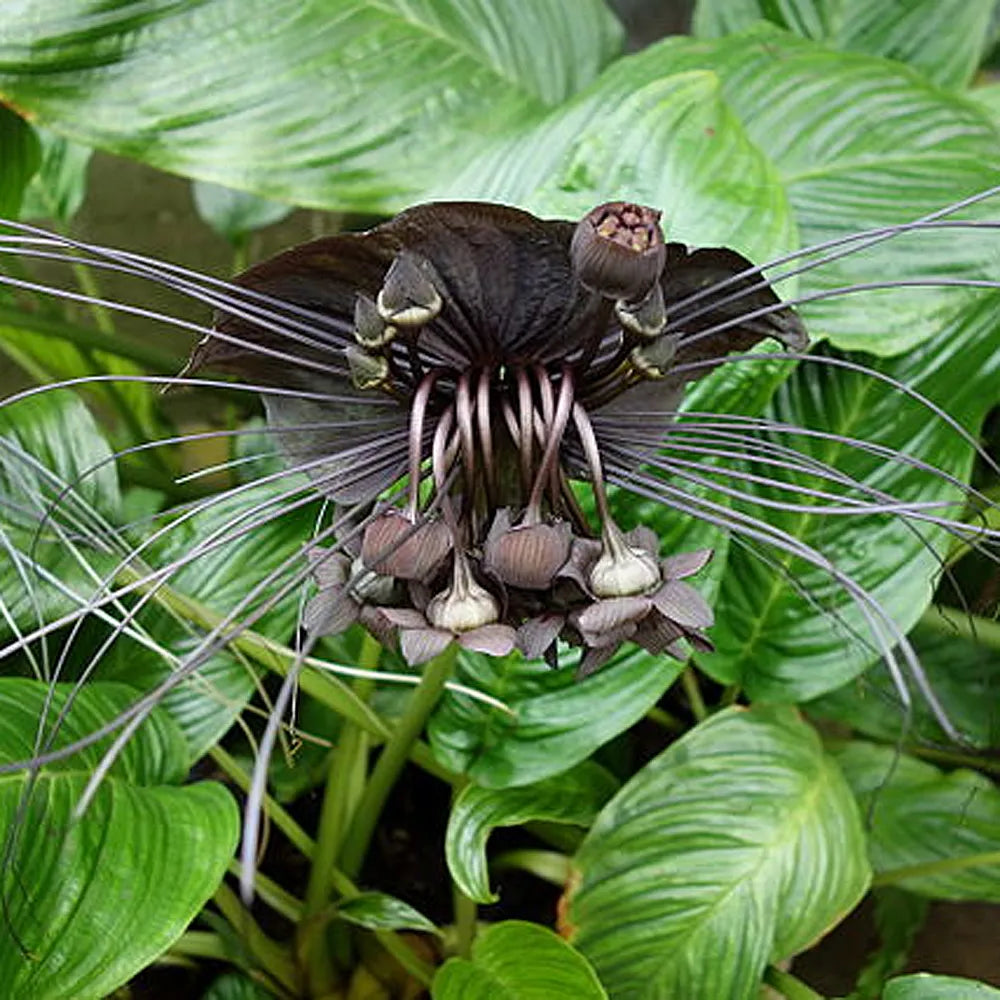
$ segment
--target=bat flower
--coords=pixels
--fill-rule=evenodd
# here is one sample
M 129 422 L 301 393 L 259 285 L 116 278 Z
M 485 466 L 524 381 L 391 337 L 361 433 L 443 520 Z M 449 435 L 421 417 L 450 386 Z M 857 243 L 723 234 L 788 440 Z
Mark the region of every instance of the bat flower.
M 703 567 L 710 552 L 660 556 L 658 539 L 647 527 L 625 534 L 610 516 L 605 477 L 631 474 L 621 448 L 634 457 L 636 430 L 644 442 L 669 433 L 686 384 L 768 337 L 797 349 L 807 343 L 801 324 L 746 259 L 728 249 L 693 249 L 664 240 L 657 210 L 620 201 L 596 207 L 580 221 L 542 220 L 515 208 L 485 203 L 441 203 L 418 206 L 365 233 L 333 236 L 297 247 L 250 269 L 236 280 L 248 290 L 246 302 L 219 315 L 213 333 L 197 347 L 189 367 L 230 371 L 261 386 L 268 422 L 292 470 L 304 472 L 337 510 L 334 544 L 311 557 L 319 591 L 307 609 L 304 627 L 316 636 L 360 622 L 381 639 L 396 641 L 410 663 L 424 662 L 452 642 L 500 656 L 515 646 L 553 661 L 559 637 L 584 648 L 582 674 L 597 668 L 626 639 L 655 652 L 679 655 L 682 640 L 704 647 L 712 613 L 684 579 Z M 596 518 L 587 516 L 574 479 L 591 491 Z

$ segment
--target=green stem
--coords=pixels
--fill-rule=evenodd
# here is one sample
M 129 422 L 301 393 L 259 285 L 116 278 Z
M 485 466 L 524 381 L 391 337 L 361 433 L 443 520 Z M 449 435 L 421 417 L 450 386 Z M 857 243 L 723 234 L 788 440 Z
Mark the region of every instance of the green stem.
M 925 611 L 919 621 L 920 625 L 941 634 L 971 639 L 990 648 L 1000 650 L 1000 622 L 995 621 L 956 610 L 946 613 L 940 608 L 931 606 Z
M 681 677 L 682 684 L 692 712 L 698 722 L 702 721 L 707 718 L 708 712 L 699 686 L 697 677 L 693 668 L 689 666 L 683 670 Z
M 892 885 L 917 877 L 931 876 L 965 869 L 1000 865 L 1000 851 L 984 852 L 984 853 L 947 858 L 898 868 L 885 871 L 875 876 L 872 881 L 872 887 Z
M 986 772 L 1000 775 L 1000 760 L 977 756 L 973 754 L 965 754 L 929 747 L 914 745 L 903 746 L 904 751 L 918 757 L 959 767 L 966 767 Z
M 825 1000 L 822 996 L 789 972 L 781 970 L 774 966 L 768 966 L 765 972 L 764 981 L 784 996 L 788 1000 Z
M 330 941 L 325 933 L 329 919 L 319 919 L 327 908 L 338 855 L 342 847 L 355 802 L 352 790 L 355 784 L 352 778 L 358 774 L 364 780 L 369 742 L 366 731 L 345 719 L 335 748 L 328 756 L 328 765 L 315 854 L 309 876 L 302 919 L 297 930 L 297 944 L 306 964 L 309 987 L 313 994 L 323 996 L 333 991 L 337 980 L 335 960 L 346 967 L 350 960 L 350 939 L 345 925 L 339 924 Z M 381 648 L 377 641 L 366 633 L 358 660 L 361 668 L 377 671 Z M 374 684 L 366 678 L 356 680 L 352 686 L 358 697 L 367 702 Z
M 654 706 L 647 711 L 646 716 L 648 719 L 671 732 L 679 733 L 684 731 L 687 727 L 682 721 L 660 707 Z
M 385 802 L 430 714 L 437 703 L 457 656 L 457 645 L 453 643 L 437 657 L 425 665 L 420 684 L 413 692 L 406 710 L 383 749 L 362 796 L 346 837 L 341 857 L 341 869 L 351 878 L 356 877 L 360 870 L 374 829 Z
M 316 848 L 316 843 L 299 825 L 289 813 L 270 796 L 265 796 L 264 806 L 265 813 L 270 820 L 305 857 L 312 858 Z M 210 755 L 229 778 L 244 792 L 249 792 L 251 777 L 230 754 L 217 744 L 210 751 Z
M 301 918 L 303 907 L 303 902 L 284 889 L 281 885 L 257 870 L 254 874 L 254 888 L 256 896 L 269 905 L 271 909 L 280 914 L 293 923 L 297 922 Z M 229 872 L 238 878 L 242 871 L 242 866 L 234 859 L 228 866 Z
M 455 945 L 456 954 L 460 957 L 468 959 L 471 954 L 472 945 L 475 939 L 477 926 L 478 912 L 476 902 L 465 895 L 458 886 L 453 884 L 453 905 L 455 929 L 456 934 Z
M 221 936 L 213 932 L 197 931 L 187 931 L 168 950 L 168 955 L 214 959 L 224 961 L 231 961 L 232 957 Z
M 288 951 L 265 935 L 228 885 L 222 883 L 216 891 L 213 900 L 227 921 L 240 936 L 254 960 L 258 962 L 263 970 L 289 991 L 298 996 L 301 986 L 298 971 Z

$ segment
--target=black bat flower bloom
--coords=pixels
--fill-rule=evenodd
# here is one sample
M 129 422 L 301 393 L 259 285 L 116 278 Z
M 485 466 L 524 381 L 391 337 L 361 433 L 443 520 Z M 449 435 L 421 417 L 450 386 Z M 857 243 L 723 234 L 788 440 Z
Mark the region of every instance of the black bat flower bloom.
M 664 241 L 656 210 L 621 201 L 598 206 L 579 222 L 541 220 L 514 208 L 482 203 L 444 203 L 419 206 L 366 233 L 335 236 L 298 247 L 249 270 L 237 280 L 245 288 L 302 310 L 311 320 L 273 330 L 245 312 L 224 312 L 192 358 L 191 369 L 218 368 L 285 392 L 264 397 L 269 422 L 288 458 L 306 469 L 319 490 L 347 512 L 336 545 L 310 553 L 319 591 L 304 617 L 310 635 L 338 632 L 359 620 L 382 641 L 395 639 L 411 664 L 430 659 L 451 641 L 497 655 L 518 649 L 554 660 L 557 637 L 584 648 L 580 674 L 594 671 L 628 638 L 653 651 L 683 656 L 683 639 L 703 649 L 712 615 L 697 591 L 680 581 L 707 563 L 711 552 L 661 553 L 658 538 L 646 527 L 625 534 L 612 517 L 605 488 L 605 468 L 627 472 L 611 458 L 614 444 L 633 444 L 636 414 L 644 414 L 644 431 L 667 432 L 688 381 L 702 375 L 732 351 L 749 349 L 768 336 L 796 349 L 807 344 L 802 326 L 742 256 L 725 249 L 694 249 Z M 672 306 L 697 301 L 697 324 Z M 586 496 L 574 481 L 587 484 L 597 521 L 588 518 Z

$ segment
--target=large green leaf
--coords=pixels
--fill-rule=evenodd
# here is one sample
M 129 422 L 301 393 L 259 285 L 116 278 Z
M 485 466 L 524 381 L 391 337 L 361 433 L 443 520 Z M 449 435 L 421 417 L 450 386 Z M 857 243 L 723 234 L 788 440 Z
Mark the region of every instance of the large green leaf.
M 861 819 L 837 765 L 824 754 L 816 733 L 791 710 L 758 706 L 748 710 L 727 710 L 705 721 L 639 771 L 605 807 L 576 856 L 577 882 L 568 892 L 566 917 L 572 941 L 593 963 L 610 994 L 618 1000 L 664 1000 L 675 997 L 738 1000 L 755 997 L 766 963 L 800 952 L 843 917 L 864 893 L 869 877 Z
M 959 96 L 940 91 L 908 68 L 864 55 L 835 52 L 767 26 L 746 34 L 712 41 L 669 39 L 636 57 L 656 62 L 663 73 L 707 68 L 720 75 L 723 97 L 742 121 L 750 138 L 772 159 L 787 190 L 805 246 L 861 230 L 908 222 L 996 185 L 1000 174 L 1000 145 L 994 126 L 981 108 Z M 904 288 L 893 291 L 865 292 L 813 302 L 801 310 L 813 335 L 829 335 L 838 346 L 892 355 L 939 334 L 951 316 L 967 307 L 969 290 L 952 288 L 922 289 Z M 909 233 L 818 268 L 799 279 L 801 293 L 825 292 L 853 284 L 892 279 L 997 278 L 996 235 L 991 231 Z M 955 217 L 989 217 L 996 212 L 994 203 Z
M 6 925 L 12 932 L 0 936 L 0 979 L 8 996 L 44 1000 L 97 1000 L 121 985 L 175 941 L 221 881 L 239 834 L 237 805 L 227 791 L 213 782 L 174 788 L 163 783 L 180 781 L 186 772 L 186 746 L 179 730 L 164 713 L 155 710 L 112 766 L 83 817 L 76 821 L 71 816 L 108 739 L 43 770 L 32 782 L 23 773 L 0 776 L 0 827 L 8 831 L 3 880 Z M 0 706 L 5 724 L 0 730 L 0 760 L 22 759 L 32 751 L 46 688 L 36 681 L 0 679 Z M 55 744 L 63 745 L 116 715 L 134 701 L 134 693 L 118 685 L 96 684 L 78 693 Z M 66 705 L 66 689 L 58 688 L 53 696 L 52 713 Z
M 29 124 L 0 101 L 0 189 L 0 215 L 14 218 L 18 215 L 24 193 L 29 181 L 41 163 L 41 147 L 36 134 Z
M 28 186 L 22 208 L 22 216 L 26 218 L 48 218 L 64 224 L 69 222 L 80 208 L 86 193 L 87 172 L 92 152 L 89 148 L 66 140 L 45 130 L 39 132 L 43 153 L 40 168 Z
M 576 1000 L 607 1000 L 607 995 L 587 962 L 572 948 L 546 928 L 522 921 L 505 921 L 488 929 L 475 941 L 471 960 L 452 958 L 438 971 L 432 984 L 432 1000 L 552 1000 L 556 997 L 572 997 Z
M 986 984 L 963 978 L 931 975 L 923 973 L 896 978 L 888 983 L 883 1000 L 1000 1000 L 1000 991 Z
M 920 623 L 910 635 L 928 682 L 952 724 L 971 747 L 986 751 L 1000 745 L 1000 655 L 995 646 L 960 635 L 948 633 L 949 625 L 962 620 L 961 612 L 952 611 L 941 618 L 939 627 Z M 919 699 L 913 704 L 911 717 L 907 717 L 888 671 L 882 663 L 877 663 L 860 678 L 804 706 L 811 715 L 836 720 L 870 737 L 893 742 L 903 736 L 907 741 L 941 745 L 949 740 L 925 700 Z M 987 622 L 980 627 L 996 629 L 1000 636 L 1000 626 Z
M 499 659 L 464 652 L 459 658 L 456 679 L 500 699 L 513 711 L 513 715 L 460 694 L 446 692 L 430 721 L 429 734 L 434 753 L 445 766 L 464 772 L 478 784 L 492 789 L 527 784 L 564 772 L 640 719 L 678 676 L 683 664 L 666 657 L 655 657 L 637 649 L 623 652 L 582 683 L 575 681 L 572 666 L 553 671 L 541 661 L 525 661 L 516 655 Z
M 129 0 L 42 0 L 18 4 L 0 23 L 0 92 L 64 135 L 174 171 L 294 203 L 374 209 L 400 205 L 436 181 L 449 164 L 463 164 L 478 145 L 540 119 L 546 109 L 588 83 L 620 46 L 620 28 L 601 0 L 332 0 L 303 4 L 296 0 L 204 0 L 137 9 Z
M 454 802 L 449 819 L 445 844 L 448 867 L 454 881 L 467 896 L 481 903 L 496 902 L 499 896 L 491 891 L 487 870 L 486 844 L 492 829 L 540 820 L 589 826 L 605 802 L 617 789 L 618 783 L 608 772 L 592 761 L 587 761 L 560 774 L 528 786 L 492 790 L 469 784 Z
M 662 224 L 669 239 L 700 245 L 728 245 L 762 262 L 795 246 L 797 237 L 783 185 L 770 161 L 749 141 L 741 125 L 723 99 L 717 75 L 705 70 L 668 75 L 670 65 L 641 53 L 613 63 L 590 87 L 517 137 L 503 136 L 454 177 L 431 189 L 430 194 L 512 201 L 540 215 L 576 218 L 603 201 L 625 198 L 662 209 Z
M 969 83 L 984 53 L 995 0 L 908 0 L 904 3 L 872 2 L 868 0 L 699 0 L 694 17 L 695 32 L 708 36 L 728 34 L 744 30 L 760 19 L 766 19 L 781 27 L 839 49 L 852 50 L 906 62 L 922 70 L 930 79 L 944 86 L 959 88 Z
M 854 742 L 836 755 L 860 803 L 870 817 L 869 852 L 873 868 L 879 875 L 920 865 L 929 867 L 897 882 L 903 888 L 936 899 L 1000 902 L 1000 864 L 995 860 L 1000 854 L 1000 792 L 990 780 L 975 772 L 960 770 L 945 774 L 930 764 L 900 754 L 891 748 Z M 993 863 L 961 865 L 981 854 L 993 854 Z
M 711 634 L 719 651 L 698 660 L 716 679 L 743 684 L 754 698 L 790 701 L 808 699 L 844 684 L 880 656 L 868 622 L 844 587 L 823 570 L 773 549 L 774 566 L 759 560 L 740 546 L 732 546 L 719 600 L 719 622 Z M 909 630 L 929 602 L 947 535 L 922 521 L 909 525 L 896 515 L 823 515 L 810 509 L 810 501 L 796 492 L 802 487 L 841 490 L 836 484 L 760 464 L 744 470 L 790 484 L 783 490 L 730 479 L 728 483 L 766 501 L 804 503 L 806 509 L 792 512 L 741 503 L 741 509 L 821 551 L 839 570 L 874 596 L 903 633 Z M 776 395 L 770 415 L 784 423 L 878 443 L 961 478 L 970 470 L 972 447 L 925 406 L 871 376 L 834 368 L 819 361 L 804 364 Z M 997 397 L 1000 354 L 997 350 L 996 298 L 990 296 L 949 327 L 934 342 L 897 359 L 875 363 L 874 369 L 923 393 L 973 432 Z M 819 438 L 775 435 L 774 441 L 832 466 L 863 485 L 898 498 L 957 503 L 956 488 L 904 463 Z

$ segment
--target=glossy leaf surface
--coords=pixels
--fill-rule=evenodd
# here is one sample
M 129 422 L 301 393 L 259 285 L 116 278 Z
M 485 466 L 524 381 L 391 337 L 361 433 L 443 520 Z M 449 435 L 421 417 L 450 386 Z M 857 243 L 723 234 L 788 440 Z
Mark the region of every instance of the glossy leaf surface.
M 1000 791 L 987 777 L 965 769 L 944 773 L 928 763 L 897 754 L 893 749 L 857 742 L 836 755 L 863 809 L 870 815 L 869 850 L 873 869 L 882 876 L 921 866 L 909 877 L 893 878 L 893 884 L 934 899 L 1000 902 Z M 992 855 L 981 863 L 974 863 L 977 855 Z
M 30 996 L 35 1000 L 58 1000 L 65 997 L 96 1000 L 117 988 L 177 939 L 220 882 L 235 846 L 238 830 L 237 805 L 225 789 L 213 783 L 172 787 L 186 773 L 186 749 L 182 735 L 167 716 L 157 710 L 139 730 L 111 769 L 83 817 L 75 822 L 71 815 L 108 740 L 43 770 L 32 784 L 22 772 L 0 778 L 0 820 L 13 833 L 3 888 L 13 934 L 0 937 L 0 976 L 11 996 Z M 31 681 L 2 679 L 0 689 L 5 724 L 0 735 L 0 755 L 6 761 L 22 759 L 33 743 L 45 696 L 45 685 Z M 134 696 L 121 686 L 96 684 L 80 693 L 59 736 L 61 743 L 89 732 L 132 703 Z M 62 707 L 66 692 L 58 692 L 53 707 Z
M 612 997 L 655 1000 L 681 996 L 695 1000 L 724 997 L 742 1000 L 755 996 L 766 963 L 798 953 L 843 917 L 864 893 L 869 879 L 861 820 L 836 764 L 824 754 L 814 731 L 791 710 L 757 706 L 749 710 L 725 710 L 696 727 L 632 777 L 602 811 L 576 856 L 577 878 L 566 897 L 565 926 L 571 940 L 591 960 Z
M 871 228 L 909 222 L 995 186 L 1000 168 L 1000 145 L 995 127 L 978 105 L 940 90 L 909 69 L 861 54 L 835 52 L 765 25 L 749 33 L 711 41 L 668 39 L 640 54 L 671 72 L 705 68 L 720 75 L 723 97 L 742 122 L 751 140 L 768 153 L 786 188 L 804 247 Z M 892 291 L 867 291 L 811 302 L 801 310 L 812 337 L 828 336 L 840 347 L 890 355 L 910 348 L 924 339 L 941 337 L 949 319 L 966 309 L 970 293 L 966 288 L 903 288 Z M 798 279 L 800 294 L 826 293 L 860 282 L 938 278 L 997 279 L 994 233 L 964 229 L 959 240 L 952 231 L 905 234 L 819 267 Z M 988 203 L 951 218 L 992 218 L 996 211 Z M 771 270 L 767 276 L 773 283 L 779 271 Z
M 374 209 L 405 203 L 435 180 L 443 163 L 463 161 L 477 145 L 540 119 L 545 109 L 589 82 L 620 45 L 620 29 L 600 0 L 501 0 L 424 0 L 373 4 L 355 0 L 303 5 L 295 0 L 210 0 L 138 10 L 127 1 L 62 0 L 18 5 L 0 25 L 0 94 L 33 111 L 43 123 L 71 138 L 179 173 L 295 203 Z
M 556 776 L 522 787 L 493 789 L 470 785 L 463 789 L 453 805 L 446 835 L 445 848 L 448 867 L 454 881 L 467 896 L 480 903 L 496 902 L 499 896 L 491 891 L 487 869 L 486 844 L 491 831 L 498 827 L 519 825 L 534 820 L 589 826 L 607 800 L 616 791 L 618 784 L 607 771 L 592 761 L 587 761 Z
M 555 997 L 573 997 L 577 1000 L 606 1000 L 607 995 L 586 960 L 550 930 L 535 924 L 519 921 L 505 921 L 491 927 L 479 936 L 474 944 L 471 961 L 458 958 L 450 959 L 438 972 L 433 982 L 431 994 L 434 1000 L 550 1000 Z
M 554 672 L 544 663 L 512 657 L 496 659 L 463 653 L 455 678 L 501 699 L 515 715 L 448 691 L 431 719 L 429 734 L 436 757 L 448 767 L 464 772 L 478 784 L 492 789 L 524 785 L 564 772 L 634 723 L 654 704 L 679 674 L 683 664 L 667 657 L 654 657 L 641 651 L 625 650 L 604 668 L 582 682 L 574 681 L 572 666 Z
M 905 3 L 873 3 L 868 0 L 699 0 L 694 19 L 695 32 L 709 36 L 736 33 L 764 18 L 785 29 L 839 49 L 855 51 L 909 63 L 940 85 L 957 88 L 969 83 L 983 55 L 983 38 L 994 8 L 993 0 L 911 0 Z
M 829 572 L 774 549 L 767 553 L 778 569 L 734 545 L 718 603 L 719 623 L 712 635 L 719 652 L 698 660 L 718 680 L 741 683 L 753 698 L 784 701 L 806 700 L 844 684 L 880 656 L 870 624 L 843 587 Z M 875 503 L 886 496 L 911 497 L 952 504 L 943 513 L 955 516 L 959 494 L 952 485 L 907 463 L 914 459 L 962 478 L 970 469 L 972 446 L 923 403 L 875 377 L 824 364 L 822 357 L 803 364 L 776 395 L 768 415 L 785 425 L 845 436 L 905 453 L 903 461 L 815 436 L 775 433 L 769 440 L 829 465 L 876 493 L 854 495 Z M 837 501 L 802 499 L 799 488 L 830 488 L 830 482 L 759 463 L 745 470 L 787 484 L 784 489 L 738 480 L 728 484 L 764 501 L 759 507 L 739 500 L 740 509 L 815 549 L 875 598 L 903 634 L 914 624 L 930 600 L 941 553 L 947 549 L 948 535 L 921 520 L 907 524 L 900 516 L 824 515 L 817 508 Z M 989 297 L 924 349 L 874 365 L 875 371 L 915 389 L 973 432 L 996 397 L 1000 359 L 992 345 L 996 304 Z M 788 511 L 773 505 L 792 502 L 802 509 Z

